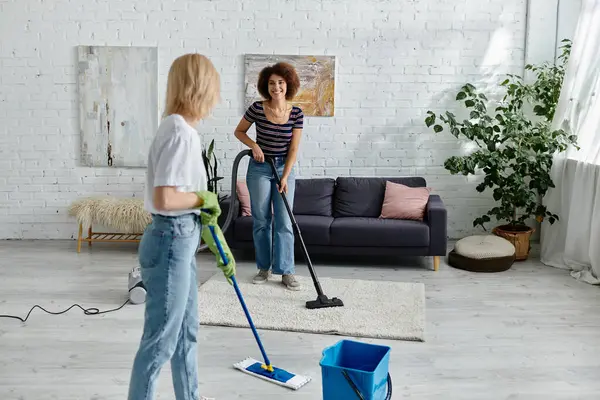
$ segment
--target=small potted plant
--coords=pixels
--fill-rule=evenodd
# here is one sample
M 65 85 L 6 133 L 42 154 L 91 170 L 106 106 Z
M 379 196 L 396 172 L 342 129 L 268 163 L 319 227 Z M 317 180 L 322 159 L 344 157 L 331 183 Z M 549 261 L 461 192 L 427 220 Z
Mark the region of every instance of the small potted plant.
M 203 149 L 202 154 L 203 161 L 207 174 L 208 181 L 207 184 L 207 189 L 212 192 L 218 195 L 218 198 L 220 203 L 227 198 L 227 196 L 219 193 L 219 181 L 224 178 L 218 175 L 218 161 L 216 156 L 214 152 L 215 147 L 215 143 L 214 138 L 210 143 L 207 149 Z
M 509 240 L 516 246 L 516 260 L 527 260 L 530 249 L 530 238 L 535 229 L 527 224 L 527 220 L 534 219 L 540 222 L 546 217 L 551 225 L 560 217 L 541 203 L 548 189 L 555 187 L 550 175 L 554 154 L 565 151 L 570 145 L 576 146 L 576 136 L 567 134 L 563 129 L 552 129 L 551 123 L 558 100 L 570 49 L 570 42 L 563 46 L 559 64 L 526 65 L 526 69 L 535 73 L 535 80 L 528 84 L 518 75 L 509 75 L 500 85 L 507 90 L 502 99 L 490 108 L 486 95 L 467 82 L 456 95 L 456 100 L 464 104 L 469 117 L 461 121 L 450 111 L 437 115 L 429 110 L 424 123 L 438 133 L 445 129 L 437 122 L 441 121 L 453 136 L 470 140 L 478 149 L 469 155 L 453 156 L 445 160 L 444 167 L 452 174 L 475 175 L 483 174 L 483 179 L 475 189 L 481 193 L 488 189 L 492 191 L 493 198 L 498 204 L 487 212 L 473 221 L 473 226 L 481 226 L 485 231 L 485 224 L 491 222 L 499 224 L 493 228 L 492 232 Z M 534 115 L 527 110 L 526 106 L 531 107 Z

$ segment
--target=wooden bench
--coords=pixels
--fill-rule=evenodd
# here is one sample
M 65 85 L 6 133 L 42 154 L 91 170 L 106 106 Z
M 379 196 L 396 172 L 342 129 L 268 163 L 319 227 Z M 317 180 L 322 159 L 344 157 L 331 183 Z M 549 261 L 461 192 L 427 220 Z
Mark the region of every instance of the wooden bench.
M 107 196 L 105 197 L 88 197 L 74 201 L 69 208 L 69 214 L 77 219 L 78 225 L 77 253 L 80 253 L 82 242 L 87 242 L 89 247 L 94 242 L 139 242 L 146 227 L 151 221 L 151 215 L 144 208 L 143 199 L 135 198 L 120 198 Z M 107 227 L 110 232 L 94 232 L 93 226 Z M 83 236 L 83 229 L 87 227 L 87 237 Z

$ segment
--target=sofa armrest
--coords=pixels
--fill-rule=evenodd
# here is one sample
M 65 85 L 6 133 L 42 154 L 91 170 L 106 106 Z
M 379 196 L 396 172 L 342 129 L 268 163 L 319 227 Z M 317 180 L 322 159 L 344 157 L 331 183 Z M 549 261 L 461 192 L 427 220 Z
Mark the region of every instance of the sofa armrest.
M 429 255 L 434 256 L 445 256 L 447 249 L 447 210 L 442 200 L 439 195 L 430 195 L 425 211 L 426 219 L 430 229 L 430 242 Z
M 234 200 L 231 195 L 229 195 L 220 202 L 221 214 L 218 219 L 218 222 L 221 227 L 225 222 L 230 209 Z M 238 199 L 236 197 L 235 202 L 236 207 L 233 211 L 233 221 L 241 215 L 241 205 Z
M 219 204 L 221 209 L 221 214 L 218 218 L 218 223 L 221 228 L 226 219 L 232 201 L 231 196 L 227 196 L 226 198 L 222 200 Z

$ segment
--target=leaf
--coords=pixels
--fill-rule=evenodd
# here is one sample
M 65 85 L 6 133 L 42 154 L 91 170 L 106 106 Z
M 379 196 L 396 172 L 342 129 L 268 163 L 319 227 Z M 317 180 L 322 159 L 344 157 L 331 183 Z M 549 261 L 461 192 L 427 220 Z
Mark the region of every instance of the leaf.
M 502 198 L 503 192 L 501 188 L 498 188 L 493 191 L 493 197 L 495 201 L 498 201 Z
M 461 91 L 457 94 L 456 99 L 458 101 L 465 99 L 467 97 L 466 93 Z
M 429 117 L 425 118 L 425 122 L 427 127 L 429 127 L 435 123 L 435 115 L 430 115 Z
M 208 158 L 205 150 L 202 151 L 202 156 L 203 162 L 205 169 L 209 174 L 210 172 L 208 162 Z
M 213 180 L 217 175 L 217 167 L 218 163 L 216 157 L 217 156 L 214 156 L 215 164 L 213 168 Z M 213 187 L 213 192 L 216 193 L 217 193 L 218 187 L 217 189 L 216 180 L 215 183 Z
M 533 110 L 535 114 L 541 116 L 546 114 L 546 110 L 543 106 L 539 105 L 536 105 Z
M 438 133 L 442 131 L 443 129 L 444 128 L 440 125 L 435 125 L 434 128 L 433 128 L 436 133 Z

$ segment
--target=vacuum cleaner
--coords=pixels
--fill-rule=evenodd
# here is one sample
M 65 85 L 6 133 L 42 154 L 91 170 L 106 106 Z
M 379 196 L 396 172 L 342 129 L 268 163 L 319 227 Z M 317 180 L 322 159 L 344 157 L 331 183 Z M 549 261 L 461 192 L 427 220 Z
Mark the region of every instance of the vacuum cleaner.
M 317 277 L 299 228 L 286 196 L 282 191 L 281 195 L 283 200 L 294 230 L 299 238 L 302 249 L 317 293 L 317 298 L 318 299 L 306 302 L 306 307 L 310 309 L 314 309 L 334 307 L 339 307 L 343 306 L 342 300 L 336 297 L 328 298 L 324 293 Z M 266 161 L 268 161 L 279 186 L 281 184 L 279 175 L 276 168 L 273 158 L 266 157 Z
M 128 281 L 129 301 L 133 304 L 141 304 L 145 302 L 146 296 L 146 289 L 142 281 L 141 276 L 141 271 L 139 266 L 135 266 L 130 272 L 128 277 Z
M 301 247 L 310 272 L 313 283 L 317 292 L 317 296 L 316 300 L 306 301 L 306 307 L 310 309 L 316 309 L 334 307 L 341 307 L 344 305 L 342 300 L 336 297 L 330 298 L 324 294 L 321 286 L 316 274 L 303 239 L 299 228 L 290 206 L 284 193 L 281 193 L 287 212 L 292 222 L 293 228 L 300 241 Z M 245 156 L 252 157 L 252 151 L 248 149 L 240 152 L 234 160 L 232 169 L 231 186 L 231 203 L 225 220 L 221 228 L 222 232 L 226 232 L 235 217 L 237 208 L 237 190 L 238 168 L 241 161 Z M 269 163 L 279 186 L 280 184 L 280 178 L 276 169 L 273 158 L 266 157 L 265 161 Z M 207 244 L 200 244 L 198 251 L 203 250 L 207 248 Z
M 342 300 L 336 297 L 330 298 L 324 293 L 315 271 L 299 228 L 288 201 L 285 193 L 281 193 L 287 212 L 292 222 L 293 228 L 299 239 L 303 253 L 309 269 L 314 286 L 317 293 L 317 299 L 305 302 L 308 309 L 315 309 L 335 307 L 341 307 L 344 305 Z M 242 150 L 236 157 L 233 162 L 231 184 L 232 201 L 225 220 L 221 228 L 222 232 L 226 232 L 235 217 L 237 208 L 237 181 L 239 165 L 244 156 L 252 156 L 251 150 Z M 129 278 L 128 282 L 130 302 L 134 304 L 140 304 L 144 302 L 146 297 L 146 290 L 141 279 L 140 268 L 135 266 L 129 274 Z M 270 165 L 279 186 L 280 184 L 280 178 L 272 158 L 266 157 L 266 160 Z M 200 243 L 197 250 L 202 251 L 208 248 L 207 244 Z

